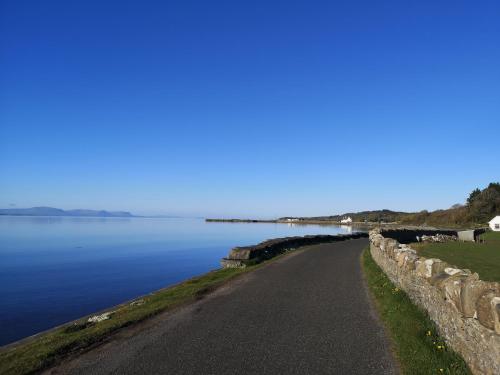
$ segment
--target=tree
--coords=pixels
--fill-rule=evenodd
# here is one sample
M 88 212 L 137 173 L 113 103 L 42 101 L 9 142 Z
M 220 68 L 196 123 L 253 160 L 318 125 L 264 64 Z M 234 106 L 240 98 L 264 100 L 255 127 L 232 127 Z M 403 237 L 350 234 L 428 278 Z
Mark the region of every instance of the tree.
M 497 190 L 495 191 L 500 192 L 500 183 L 496 182 L 498 183 L 491 183 L 488 185 L 488 189 Z
M 467 198 L 467 204 L 470 206 L 475 199 L 481 194 L 481 191 L 477 188 L 470 193 L 468 200 Z

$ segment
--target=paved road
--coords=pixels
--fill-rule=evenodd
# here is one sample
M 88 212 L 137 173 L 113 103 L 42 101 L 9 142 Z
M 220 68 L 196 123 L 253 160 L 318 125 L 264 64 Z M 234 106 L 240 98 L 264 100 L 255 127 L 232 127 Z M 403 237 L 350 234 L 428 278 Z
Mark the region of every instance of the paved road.
M 371 308 L 362 279 L 359 261 L 360 252 L 368 243 L 367 238 L 336 243 L 311 246 L 270 264 L 249 274 L 190 306 L 159 316 L 143 325 L 120 333 L 114 340 L 52 370 L 51 374 L 286 374 L 391 374 L 395 372 L 384 333 Z

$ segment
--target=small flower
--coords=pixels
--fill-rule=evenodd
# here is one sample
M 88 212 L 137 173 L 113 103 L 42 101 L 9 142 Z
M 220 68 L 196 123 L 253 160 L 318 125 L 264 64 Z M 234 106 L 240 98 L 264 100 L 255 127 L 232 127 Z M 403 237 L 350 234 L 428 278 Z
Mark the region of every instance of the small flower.
M 442 368 L 439 369 L 440 372 L 444 372 L 444 369 Z
M 431 336 L 432 334 L 432 332 L 431 331 L 427 331 L 427 336 Z

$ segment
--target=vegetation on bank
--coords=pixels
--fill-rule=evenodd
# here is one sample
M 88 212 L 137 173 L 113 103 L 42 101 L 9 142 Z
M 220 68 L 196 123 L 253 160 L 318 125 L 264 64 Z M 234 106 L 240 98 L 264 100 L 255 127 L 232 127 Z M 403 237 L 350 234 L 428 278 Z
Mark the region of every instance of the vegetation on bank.
M 426 210 L 411 213 L 387 210 L 367 211 L 338 215 L 315 217 L 299 218 L 297 219 L 308 221 L 321 221 L 340 222 L 341 219 L 348 216 L 355 222 L 380 223 L 397 223 L 407 225 L 429 226 L 455 228 L 484 226 L 495 216 L 500 214 L 500 183 L 491 183 L 483 190 L 476 189 L 471 192 L 464 205 L 457 204 L 448 209 L 438 210 L 430 212 Z
M 462 358 L 447 346 L 443 338 L 438 335 L 437 330 L 434 324 L 423 311 L 413 304 L 407 295 L 393 284 L 375 262 L 371 256 L 370 252 L 367 247 L 362 254 L 362 266 L 369 289 L 375 302 L 376 307 L 392 341 L 394 353 L 400 365 L 401 373 L 414 375 L 443 374 L 451 374 L 456 375 L 471 373 Z
M 434 226 L 447 226 L 451 227 L 470 226 L 477 226 L 486 225 L 495 216 L 500 214 L 500 183 L 491 183 L 483 190 L 476 189 L 471 192 L 467 200 L 465 205 L 457 205 L 447 210 L 439 210 L 432 212 L 423 211 L 418 213 L 405 216 L 401 221 L 403 224 L 408 223 L 420 225 L 424 224 Z
M 201 276 L 193 278 L 174 286 L 160 290 L 129 303 L 107 310 L 112 312 L 110 319 L 95 323 L 88 323 L 86 318 L 53 330 L 22 342 L 18 346 L 5 348 L 0 353 L 0 374 L 28 374 L 36 372 L 55 364 L 65 357 L 102 341 L 121 328 L 134 324 L 178 306 L 200 299 L 206 294 L 239 275 L 253 270 L 265 263 L 244 268 L 227 268 L 213 271 Z
M 481 280 L 488 281 L 495 281 L 500 282 L 500 232 L 488 232 L 481 236 L 484 242 L 477 243 L 469 242 L 422 243 L 415 243 L 410 246 L 417 251 L 421 256 L 428 258 L 438 258 L 450 264 L 464 269 L 468 269 L 479 274 Z

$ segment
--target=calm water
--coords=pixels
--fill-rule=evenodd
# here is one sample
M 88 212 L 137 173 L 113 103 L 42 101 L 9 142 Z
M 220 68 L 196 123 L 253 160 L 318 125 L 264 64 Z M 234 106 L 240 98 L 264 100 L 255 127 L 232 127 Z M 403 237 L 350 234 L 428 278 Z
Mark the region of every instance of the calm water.
M 296 235 L 345 233 L 347 229 L 334 226 L 271 224 L 206 223 L 200 219 L 127 218 L 13 217 L 0 215 L 0 345 L 8 343 L 91 313 L 136 297 L 219 267 L 219 259 L 226 255 L 231 247 L 255 244 L 269 238 Z

